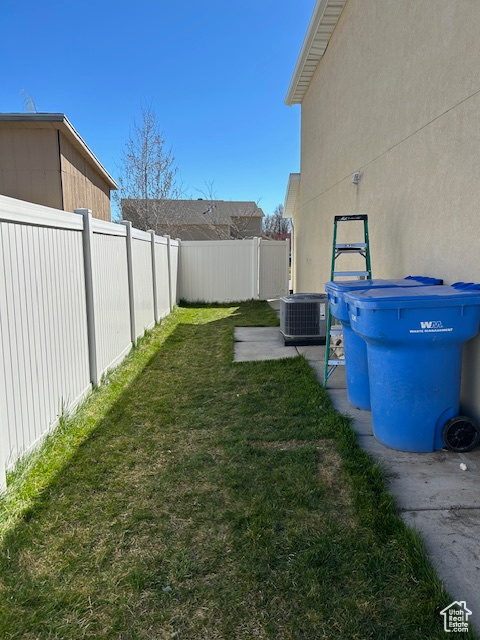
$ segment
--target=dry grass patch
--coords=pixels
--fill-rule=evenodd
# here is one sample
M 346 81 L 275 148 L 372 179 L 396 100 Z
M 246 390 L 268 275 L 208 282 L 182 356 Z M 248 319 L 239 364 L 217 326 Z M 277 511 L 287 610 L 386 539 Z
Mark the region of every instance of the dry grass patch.
M 302 440 L 295 439 L 287 441 L 253 441 L 249 443 L 252 447 L 267 451 L 277 452 L 296 451 L 304 448 L 309 449 L 314 448 L 318 455 L 317 479 L 320 485 L 333 492 L 337 501 L 340 501 L 343 507 L 353 506 L 353 497 L 351 483 L 350 479 L 342 468 L 342 459 L 337 449 L 336 443 L 330 439 L 314 440 Z

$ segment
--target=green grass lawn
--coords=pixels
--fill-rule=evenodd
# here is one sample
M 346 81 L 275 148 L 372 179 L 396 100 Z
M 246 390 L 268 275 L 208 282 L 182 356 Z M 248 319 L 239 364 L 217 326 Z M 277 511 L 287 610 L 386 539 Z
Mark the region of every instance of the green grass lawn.
M 233 326 L 276 324 L 275 315 L 264 302 L 225 307 L 183 307 L 148 335 L 101 388 L 97 389 L 72 419 L 66 420 L 38 454 L 27 459 L 9 479 L 9 489 L 1 500 L 0 535 L 0 639 L 75 640 L 84 638 L 129 640 L 302 639 L 425 639 L 445 637 L 439 612 L 450 602 L 430 568 L 418 539 L 399 519 L 379 468 L 359 449 L 347 419 L 338 415 L 304 359 L 233 364 Z

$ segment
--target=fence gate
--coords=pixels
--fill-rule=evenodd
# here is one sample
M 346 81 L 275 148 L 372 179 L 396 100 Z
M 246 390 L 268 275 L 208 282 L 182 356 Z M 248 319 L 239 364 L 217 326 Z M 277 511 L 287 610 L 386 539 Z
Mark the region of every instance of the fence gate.
M 215 303 L 235 302 L 253 299 L 265 300 L 279 297 L 288 294 L 289 241 L 273 241 L 254 238 L 242 240 L 181 241 L 180 249 L 179 297 L 185 301 Z
M 273 241 L 261 240 L 259 248 L 260 252 L 259 261 L 259 299 L 266 300 L 280 297 L 288 294 L 289 245 L 288 241 Z

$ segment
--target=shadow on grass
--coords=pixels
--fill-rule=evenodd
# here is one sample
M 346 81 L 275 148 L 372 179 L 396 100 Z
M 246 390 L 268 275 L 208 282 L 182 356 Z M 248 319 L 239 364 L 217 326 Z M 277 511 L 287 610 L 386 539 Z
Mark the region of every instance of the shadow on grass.
M 361 638 L 440 638 L 443 632 L 438 610 L 448 602 L 425 557 L 419 540 L 400 522 L 380 471 L 358 447 L 347 419 L 337 415 L 304 358 L 233 364 L 233 327 L 276 325 L 276 317 L 266 305 L 254 303 L 238 306 L 189 306 L 178 310 L 173 330 L 161 342 L 150 341 L 154 353 L 139 366 L 134 378 L 123 385 L 109 408 L 5 538 L 0 555 L 0 637 L 12 638 L 209 638 L 303 638 L 332 637 Z M 130 359 L 140 358 L 143 346 Z
M 138 386 L 142 386 L 142 378 L 155 361 L 161 360 L 163 351 L 168 354 L 175 350 L 175 346 L 182 343 L 188 338 L 180 320 L 176 323 L 174 313 L 140 340 L 137 347 L 133 349 L 121 365 L 102 380 L 100 387 L 94 390 L 71 417 L 67 416 L 61 417 L 59 428 L 47 436 L 46 443 L 47 447 L 26 456 L 17 463 L 16 471 L 9 472 L 9 490 L 11 484 L 18 485 L 24 481 L 26 476 L 36 475 L 48 477 L 50 485 L 55 479 L 55 474 L 48 474 L 49 466 L 46 457 L 55 456 L 56 439 L 67 434 L 65 446 L 69 451 L 65 459 L 69 466 L 74 463 L 73 455 L 82 447 L 88 446 L 88 441 L 96 437 L 95 433 L 102 430 L 104 423 L 109 421 L 110 416 L 130 402 L 132 390 L 136 393 Z M 277 321 L 275 314 L 265 303 L 250 302 L 238 306 L 234 304 L 226 305 L 183 305 L 184 309 L 199 313 L 208 309 L 225 310 L 225 315 L 240 326 L 258 326 L 275 325 Z M 85 430 L 86 436 L 81 436 L 76 444 L 74 436 L 69 440 L 69 434 L 75 433 L 80 422 L 90 423 Z M 37 498 L 45 498 L 45 486 Z M 196 324 L 200 325 L 211 320 L 203 318 Z M 59 475 L 66 471 L 63 467 L 58 469 Z M 176 318 L 182 313 L 181 308 L 177 313 Z M 1 501 L 6 496 L 0 496 Z M 1 506 L 6 508 L 8 503 Z M 2 531 L 0 527 L 0 540 Z

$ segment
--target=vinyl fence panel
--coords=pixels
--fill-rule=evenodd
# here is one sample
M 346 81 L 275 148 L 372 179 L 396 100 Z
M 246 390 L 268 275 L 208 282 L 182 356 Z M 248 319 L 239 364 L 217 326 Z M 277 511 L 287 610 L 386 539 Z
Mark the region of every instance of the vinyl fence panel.
M 57 422 L 62 412 L 71 410 L 100 380 L 102 375 L 122 360 L 140 335 L 169 313 L 179 298 L 204 302 L 230 302 L 278 295 L 287 291 L 288 254 L 284 243 L 264 243 L 258 239 L 233 241 L 181 242 L 132 229 L 131 223 L 117 224 L 94 219 L 88 209 L 77 209 L 75 215 L 0 195 L 0 489 L 5 487 L 5 471 L 25 452 L 33 448 Z
M 182 241 L 180 248 L 179 293 L 181 299 L 191 302 L 227 302 L 247 300 L 256 297 L 258 275 L 256 266 L 257 242 L 252 240 L 225 241 Z
M 98 374 L 99 379 L 107 370 L 116 366 L 125 356 L 131 348 L 129 291 L 127 267 L 126 230 L 123 226 L 92 219 L 93 234 L 92 253 L 92 265 L 94 289 L 94 300 L 96 343 Z
M 288 242 L 263 240 L 256 238 L 247 240 L 215 241 L 182 241 L 180 248 L 180 272 L 179 276 L 180 298 L 192 302 L 233 302 L 251 299 L 271 299 L 288 293 Z
M 132 249 L 135 319 L 136 337 L 140 337 L 144 332 L 155 324 L 154 311 L 153 284 L 152 259 L 151 250 L 151 235 L 147 233 L 132 228 Z
M 178 283 L 179 261 L 179 257 L 180 253 L 179 248 L 179 241 L 173 240 L 170 243 L 170 279 L 171 295 L 172 307 L 179 301 L 178 292 Z
M 260 244 L 259 267 L 259 297 L 263 300 L 275 299 L 288 294 L 289 290 L 288 283 L 289 253 L 289 245 L 288 241 L 282 241 L 262 240 Z
M 157 307 L 158 319 L 163 318 L 169 314 L 170 310 L 169 278 L 168 255 L 168 242 L 166 238 L 158 237 L 155 238 L 155 258 L 156 276 L 157 298 Z
M 63 410 L 72 409 L 90 388 L 82 240 L 82 223 L 75 215 L 62 213 L 59 218 L 56 211 L 35 205 L 38 215 L 36 219 L 31 215 L 34 210 L 28 202 L 25 208 L 25 219 L 28 223 L 37 221 L 42 224 L 17 224 L 21 219 L 21 206 L 18 201 L 1 196 L 0 201 L 0 333 L 1 350 L 0 371 L 0 392 L 1 466 L 11 467 L 19 456 L 33 447 L 57 422 Z M 57 228 L 63 223 L 68 228 Z
M 106 371 L 114 367 L 124 358 L 139 335 L 170 312 L 172 296 L 175 302 L 179 243 L 121 225 L 93 219 L 89 210 L 80 208 L 73 214 L 6 197 L 0 195 L 0 490 L 5 487 L 6 471 L 25 452 L 37 445 L 48 431 L 56 425 L 61 414 L 74 408 Z

